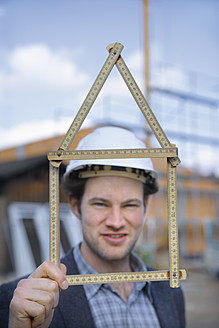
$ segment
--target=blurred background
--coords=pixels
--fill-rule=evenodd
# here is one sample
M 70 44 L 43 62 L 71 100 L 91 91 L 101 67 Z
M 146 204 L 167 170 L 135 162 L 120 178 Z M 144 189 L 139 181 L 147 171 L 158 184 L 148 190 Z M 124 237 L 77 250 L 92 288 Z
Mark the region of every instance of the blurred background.
M 181 162 L 177 170 L 180 255 L 180 267 L 187 270 L 189 278 L 181 284 L 185 292 L 188 327 L 218 327 L 219 317 L 218 307 L 219 299 L 219 98 L 219 22 L 218 18 L 219 4 L 218 0 L 92 0 L 75 1 L 41 0 L 0 0 L 0 199 L 0 283 L 32 271 L 43 260 L 48 259 L 48 168 L 47 151 L 58 149 L 62 140 L 108 55 L 106 46 L 115 42 L 123 43 L 124 48 L 121 54 L 171 143 L 177 145 Z M 132 130 L 151 147 L 160 147 L 115 66 L 72 144 L 73 150 L 82 136 L 103 125 L 118 125 Z M 166 160 L 154 160 L 154 165 L 159 174 L 160 190 L 152 199 L 146 223 L 136 250 L 147 263 L 161 269 L 168 269 L 168 230 L 166 176 Z M 60 190 L 61 248 L 62 255 L 82 238 L 79 223 L 71 214 L 64 195 Z M 66 163 L 62 163 L 60 173 L 64 172 Z

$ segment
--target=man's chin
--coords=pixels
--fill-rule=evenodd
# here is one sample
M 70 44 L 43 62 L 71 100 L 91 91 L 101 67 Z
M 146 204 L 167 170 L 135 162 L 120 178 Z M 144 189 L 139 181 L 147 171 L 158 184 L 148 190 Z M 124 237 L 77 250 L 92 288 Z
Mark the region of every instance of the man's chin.
M 129 256 L 134 247 L 135 243 L 134 243 L 127 245 L 121 245 L 118 247 L 117 245 L 117 247 L 109 245 L 103 245 L 99 244 L 98 246 L 96 243 L 96 247 L 91 243 L 89 243 L 87 242 L 88 249 L 97 257 L 100 259 L 101 259 L 108 262 L 115 262 L 124 261 L 130 258 L 129 257 Z
M 124 252 L 118 252 L 118 250 L 115 251 L 111 253 L 109 252 L 104 252 L 104 251 L 99 254 L 100 257 L 104 260 L 111 262 L 115 262 L 122 261 L 126 260 L 129 256 L 130 252 L 127 252 L 127 250 Z

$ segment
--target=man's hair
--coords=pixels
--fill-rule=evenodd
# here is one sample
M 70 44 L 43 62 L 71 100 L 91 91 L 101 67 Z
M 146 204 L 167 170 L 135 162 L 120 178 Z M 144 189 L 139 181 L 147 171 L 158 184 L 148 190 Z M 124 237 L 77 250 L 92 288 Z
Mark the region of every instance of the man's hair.
M 81 171 L 77 170 L 79 171 L 73 171 L 63 177 L 62 182 L 62 188 L 66 195 L 75 198 L 78 202 L 78 209 L 80 210 L 81 199 L 82 199 L 84 192 L 86 183 L 89 178 L 79 178 L 79 172 Z M 143 183 L 143 199 L 145 199 L 148 195 L 156 193 L 158 189 L 157 179 L 153 177 L 149 172 L 147 175 L 147 179 L 146 183 Z

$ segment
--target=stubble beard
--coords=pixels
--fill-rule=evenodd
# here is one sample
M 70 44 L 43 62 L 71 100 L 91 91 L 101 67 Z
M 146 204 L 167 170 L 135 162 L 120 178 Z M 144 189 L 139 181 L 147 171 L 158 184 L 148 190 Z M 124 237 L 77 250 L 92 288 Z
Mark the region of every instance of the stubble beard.
M 107 248 L 107 245 L 103 246 L 97 240 L 93 238 L 90 240 L 83 231 L 83 242 L 85 242 L 90 251 L 98 258 L 105 261 L 123 261 L 130 257 L 129 256 L 132 250 L 133 250 L 138 239 L 138 236 L 133 240 L 129 242 L 129 243 L 126 247 L 118 245 L 119 246 L 109 245 Z M 119 248 L 123 249 L 124 250 L 118 252 Z M 115 254 L 113 253 L 113 249 L 115 250 Z M 110 250 L 109 252 L 106 250 Z

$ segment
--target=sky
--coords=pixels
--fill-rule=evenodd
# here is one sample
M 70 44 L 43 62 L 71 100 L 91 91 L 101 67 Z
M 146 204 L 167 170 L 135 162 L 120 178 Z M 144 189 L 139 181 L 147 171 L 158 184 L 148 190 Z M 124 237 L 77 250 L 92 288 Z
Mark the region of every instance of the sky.
M 122 56 L 141 89 L 145 91 L 144 76 L 144 45 L 143 0 L 62 0 L 0 0 L 0 149 L 14 146 L 66 132 L 108 55 L 106 46 L 117 41 L 124 45 Z M 153 86 L 187 92 L 219 101 L 218 93 L 219 89 L 219 22 L 218 18 L 219 0 L 149 0 L 149 39 L 150 81 Z M 132 124 L 137 127 L 144 128 L 142 117 L 119 74 L 114 68 L 83 126 L 109 119 L 117 123 Z M 207 133 L 208 138 L 215 138 L 215 130 L 218 138 L 218 107 L 206 111 L 196 106 L 181 118 L 189 120 L 203 111 L 203 115 L 208 115 L 208 119 L 200 119 L 196 122 L 187 124 L 183 121 L 181 128 L 176 118 L 183 114 L 178 111 L 178 102 L 174 99 L 162 100 L 169 108 L 161 112 L 160 98 L 152 94 L 151 106 L 164 129 L 173 131 L 181 129 L 190 133 L 194 131 L 194 125 L 199 125 L 195 134 Z M 197 160 L 202 155 L 203 149 L 199 147 L 196 153 Z M 216 159 L 215 151 L 208 149 L 212 156 L 210 162 Z

